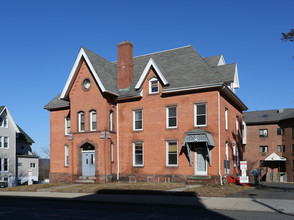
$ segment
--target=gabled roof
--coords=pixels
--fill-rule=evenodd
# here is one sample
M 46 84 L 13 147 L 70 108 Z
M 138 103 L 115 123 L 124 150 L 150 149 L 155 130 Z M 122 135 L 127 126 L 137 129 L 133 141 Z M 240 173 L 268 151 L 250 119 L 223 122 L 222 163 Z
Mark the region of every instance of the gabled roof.
M 291 119 L 289 118 L 294 118 L 294 110 L 293 108 L 291 109 L 279 109 L 269 110 L 257 111 L 243 112 L 243 118 L 247 125 L 248 124 L 258 124 L 258 123 L 262 124 L 273 123 L 277 123 L 282 120 Z
M 265 160 L 266 161 L 286 161 L 286 158 L 280 156 L 275 153 L 272 153 L 272 154 L 268 156 Z
M 74 81 L 81 59 L 85 59 L 94 77 L 102 92 L 107 92 L 117 96 L 118 100 L 128 97 L 139 97 L 142 87 L 143 82 L 149 69 L 153 67 L 163 83 L 163 93 L 168 93 L 176 91 L 190 90 L 192 89 L 227 86 L 231 83 L 234 83 L 234 89 L 239 86 L 237 67 L 236 64 L 226 64 L 222 55 L 203 58 L 191 45 L 183 47 L 164 51 L 133 57 L 133 79 L 128 89 L 119 89 L 117 85 L 117 62 L 110 62 L 93 52 L 83 47 L 82 47 L 74 64 L 62 93 L 47 104 L 44 108 L 49 110 L 56 108 L 69 106 L 69 102 L 63 102 L 68 100 L 68 94 Z
M 26 141 L 27 143 L 31 143 L 29 144 L 35 143 L 29 135 L 28 136 L 26 132 L 25 132 L 17 125 L 18 128 L 20 132 L 17 139 Z
M 19 130 L 10 113 L 7 107 L 8 106 L 1 106 L 0 109 L 0 116 L 6 111 L 7 116 L 9 122 L 10 121 L 12 125 L 15 130 L 15 132 L 19 133 Z

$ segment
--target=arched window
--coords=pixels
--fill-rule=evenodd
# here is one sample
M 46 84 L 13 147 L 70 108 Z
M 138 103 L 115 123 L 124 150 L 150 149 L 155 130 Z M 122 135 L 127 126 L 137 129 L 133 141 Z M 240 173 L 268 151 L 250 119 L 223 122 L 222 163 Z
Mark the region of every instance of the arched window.
M 95 110 L 91 110 L 90 113 L 90 131 L 96 131 L 97 129 L 97 115 Z
M 83 113 L 82 111 L 78 113 L 78 131 L 80 132 L 84 132 L 85 130 L 85 116 L 84 111 Z

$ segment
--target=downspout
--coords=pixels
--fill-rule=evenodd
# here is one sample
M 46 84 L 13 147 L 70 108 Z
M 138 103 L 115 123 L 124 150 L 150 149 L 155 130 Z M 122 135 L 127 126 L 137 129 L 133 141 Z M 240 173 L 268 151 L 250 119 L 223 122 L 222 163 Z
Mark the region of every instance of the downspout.
M 119 110 L 119 103 L 117 103 L 117 181 L 119 181 L 119 168 L 120 170 L 119 163 L 119 112 L 118 114 Z
M 220 148 L 221 150 L 220 145 L 221 144 L 220 137 L 220 91 L 218 91 L 218 137 L 219 141 L 218 139 L 219 155 L 219 169 L 220 183 L 222 186 L 222 182 L 221 167 L 221 159 Z

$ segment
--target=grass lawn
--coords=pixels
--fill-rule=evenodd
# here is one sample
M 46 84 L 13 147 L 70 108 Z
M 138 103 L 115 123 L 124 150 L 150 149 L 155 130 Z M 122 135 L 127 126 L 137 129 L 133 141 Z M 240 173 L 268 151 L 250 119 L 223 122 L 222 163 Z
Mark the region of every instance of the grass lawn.
M 111 192 L 118 193 L 127 193 L 128 190 L 131 194 L 141 193 L 146 194 L 154 192 L 155 193 L 159 193 L 171 189 L 186 187 L 185 183 L 152 183 L 142 182 L 134 183 L 116 182 L 111 183 L 105 183 L 100 184 L 96 183 L 92 184 L 88 184 L 62 183 L 58 183 L 40 184 L 20 186 L 9 188 L 4 188 L 0 189 L 0 191 L 20 191 L 37 192 L 35 191 L 44 192 L 60 192 L 71 193 L 69 192 L 78 193 L 100 193 L 104 192 L 111 193 Z M 251 187 L 246 187 L 238 186 L 233 184 L 229 184 L 227 190 L 226 185 L 213 185 L 197 187 L 197 188 L 188 189 L 184 192 L 182 192 L 183 195 L 187 194 L 191 195 L 213 197 L 224 197 L 229 194 L 233 193 L 242 192 L 240 191 L 251 189 Z

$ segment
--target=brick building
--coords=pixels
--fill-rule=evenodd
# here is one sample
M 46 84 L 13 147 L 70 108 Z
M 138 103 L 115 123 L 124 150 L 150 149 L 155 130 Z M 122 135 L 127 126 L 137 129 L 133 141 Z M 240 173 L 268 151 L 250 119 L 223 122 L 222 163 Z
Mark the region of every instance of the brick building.
M 294 109 L 280 109 L 278 110 L 268 110 L 262 111 L 244 112 L 243 119 L 246 123 L 246 131 L 247 142 L 245 147 L 244 158 L 248 163 L 248 169 L 261 169 L 261 180 L 272 182 L 294 181 Z
M 230 160 L 230 174 L 239 174 L 238 162 L 242 156 L 242 111 L 248 109 L 235 94 L 235 89 L 239 87 L 237 64 L 226 64 L 222 55 L 202 58 L 192 46 L 183 47 L 140 56 L 133 57 L 133 46 L 128 40 L 118 45 L 118 62 L 110 62 L 86 48 L 81 48 L 62 92 L 43 108 L 50 110 L 50 145 L 51 149 L 50 172 L 50 181 L 72 181 L 85 178 L 92 178 L 99 182 L 106 182 L 115 180 L 126 181 L 184 181 L 195 176 L 214 182 L 220 182 L 225 171 L 224 166 L 224 159 Z

